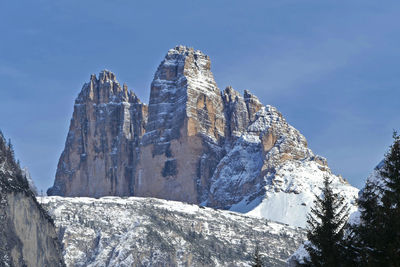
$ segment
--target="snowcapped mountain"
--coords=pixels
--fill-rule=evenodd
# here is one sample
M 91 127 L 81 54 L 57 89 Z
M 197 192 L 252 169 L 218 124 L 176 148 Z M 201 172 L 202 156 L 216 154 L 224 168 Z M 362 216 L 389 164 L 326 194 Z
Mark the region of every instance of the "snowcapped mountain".
M 264 219 L 246 216 L 228 211 L 217 210 L 179 202 L 148 198 L 132 197 L 128 198 L 106 197 L 98 199 L 82 198 L 42 197 L 38 199 L 55 220 L 59 237 L 64 247 L 64 258 L 67 266 L 249 266 L 253 258 L 256 244 L 267 266 L 284 266 L 287 259 L 305 238 L 304 229 L 289 226 Z
M 307 213 L 310 209 L 315 194 L 319 194 L 324 176 L 330 176 L 335 190 L 343 194 L 353 207 L 358 191 L 339 176 L 332 174 L 325 159 L 316 155 L 308 148 L 306 138 L 289 124 L 276 108 L 262 105 L 258 98 L 246 90 L 243 95 L 229 87 L 222 91 L 218 88 L 211 71 L 210 57 L 199 51 L 181 45 L 169 50 L 157 70 L 151 85 L 149 105 L 144 104 L 125 86 L 121 87 L 114 74 L 105 70 L 97 77 L 92 75 L 89 83 L 85 84 L 75 103 L 73 117 L 64 150 L 60 158 L 54 186 L 48 190 L 49 195 L 98 197 L 105 196 L 130 196 L 151 197 L 180 201 L 246 213 L 304 228 Z

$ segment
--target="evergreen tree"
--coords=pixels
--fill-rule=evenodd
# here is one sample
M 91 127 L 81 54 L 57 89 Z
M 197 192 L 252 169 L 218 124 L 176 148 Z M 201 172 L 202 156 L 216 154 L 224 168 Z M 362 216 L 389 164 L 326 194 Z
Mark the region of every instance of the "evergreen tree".
M 311 242 L 305 246 L 310 256 L 310 260 L 305 264 L 308 266 L 318 266 L 331 267 L 344 266 L 345 264 L 343 258 L 345 254 L 343 241 L 344 231 L 349 213 L 349 208 L 344 202 L 344 198 L 333 192 L 329 178 L 325 176 L 321 197 L 315 196 L 314 206 L 308 216 L 307 238 Z
M 253 258 L 253 262 L 251 266 L 254 267 L 262 267 L 263 265 L 262 258 L 260 254 L 258 245 L 256 245 Z
M 343 255 L 341 259 L 342 264 L 340 265 L 350 267 L 359 266 L 360 258 L 360 252 L 359 247 L 356 246 L 357 240 L 357 235 L 356 235 L 354 227 L 351 225 L 347 225 L 346 229 L 345 230 L 345 237 L 344 237 L 342 242 L 343 246 L 343 251 L 344 251 Z
M 382 192 L 382 188 L 376 183 L 369 181 L 368 180 L 358 200 L 358 202 L 360 213 L 360 224 L 353 226 L 353 231 L 355 236 L 353 246 L 355 248 L 357 261 L 361 266 L 379 266 L 379 263 L 383 261 L 383 256 L 382 251 L 378 248 L 382 247 L 383 243 L 380 235 L 382 231 L 383 216 L 381 207 L 379 204 L 379 197 Z
M 382 204 L 382 220 L 383 218 L 382 226 L 383 230 L 380 234 L 380 239 L 382 243 L 381 251 L 384 256 L 384 262 L 388 264 L 385 266 L 400 266 L 400 137 L 395 131 L 393 135 L 394 141 L 389 152 L 386 156 L 384 162 L 384 166 L 380 173 L 384 180 L 385 186 L 383 189 Z
M 380 170 L 381 181 L 368 181 L 358 201 L 361 214 L 360 218 L 361 220 L 359 225 L 354 227 L 356 238 L 355 246 L 358 251 L 358 262 L 360 266 L 400 266 L 400 137 L 395 131 L 393 135 L 394 141 L 384 159 L 383 166 Z

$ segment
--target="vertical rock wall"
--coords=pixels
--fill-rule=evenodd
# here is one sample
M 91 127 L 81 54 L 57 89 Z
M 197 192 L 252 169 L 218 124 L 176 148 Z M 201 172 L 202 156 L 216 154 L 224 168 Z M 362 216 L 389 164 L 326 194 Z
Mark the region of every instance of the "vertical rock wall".
M 79 196 L 87 196 L 98 197 L 108 195 L 116 195 L 125 196 L 134 194 L 134 176 L 138 153 L 137 149 L 140 137 L 142 136 L 147 115 L 147 108 L 133 93 L 129 91 L 125 85 L 121 87 L 113 73 L 108 71 L 102 71 L 97 79 L 95 75 L 91 76 L 90 82 L 85 84 L 81 92 L 75 102 L 73 115 L 64 150 L 59 161 L 54 186 L 48 190 L 48 195 Z
M 137 196 L 148 196 L 185 201 L 191 203 L 198 203 L 207 190 L 208 182 L 216 163 L 221 156 L 221 145 L 225 134 L 225 119 L 223 111 L 224 105 L 210 69 L 210 58 L 199 51 L 184 47 L 177 47 L 170 50 L 165 58 L 158 68 L 151 86 L 148 121 L 140 149 L 140 159 L 136 177 Z

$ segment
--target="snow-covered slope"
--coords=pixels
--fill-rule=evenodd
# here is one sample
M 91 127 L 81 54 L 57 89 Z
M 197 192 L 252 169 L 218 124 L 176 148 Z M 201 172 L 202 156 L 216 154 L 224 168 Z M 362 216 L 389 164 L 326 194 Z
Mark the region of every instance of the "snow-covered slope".
M 250 217 L 228 211 L 216 210 L 178 202 L 147 198 L 132 197 L 128 198 L 106 197 L 98 199 L 82 198 L 43 197 L 38 199 L 49 212 L 54 219 L 61 239 L 64 246 L 64 256 L 67 266 L 249 266 L 257 243 L 261 253 L 265 259 L 267 266 L 284 266 L 286 260 L 300 244 L 304 238 L 304 230 L 259 218 Z

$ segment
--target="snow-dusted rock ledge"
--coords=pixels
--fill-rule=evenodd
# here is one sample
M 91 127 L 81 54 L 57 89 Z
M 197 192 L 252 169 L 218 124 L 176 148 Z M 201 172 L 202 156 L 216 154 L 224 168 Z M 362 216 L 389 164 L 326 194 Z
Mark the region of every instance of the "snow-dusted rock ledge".
M 106 197 L 98 199 L 84 198 L 43 197 L 37 199 L 49 212 L 54 219 L 57 227 L 59 236 L 64 246 L 64 256 L 67 266 L 160 266 L 226 266 L 249 266 L 257 243 L 268 266 L 284 266 L 287 259 L 297 248 L 305 237 L 304 229 L 293 227 L 263 219 L 247 216 L 233 212 L 201 207 L 179 202 L 147 198 L 132 197 L 128 198 Z

